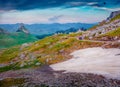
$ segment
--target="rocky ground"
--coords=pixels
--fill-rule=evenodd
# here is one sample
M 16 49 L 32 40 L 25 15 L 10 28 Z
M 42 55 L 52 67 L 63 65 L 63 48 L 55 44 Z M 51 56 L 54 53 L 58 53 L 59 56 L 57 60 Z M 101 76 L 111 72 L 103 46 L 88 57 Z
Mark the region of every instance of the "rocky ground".
M 47 65 L 40 67 L 35 67 L 26 69 L 22 69 L 13 71 L 13 70 L 0 73 L 0 87 L 120 87 L 120 64 L 119 58 L 120 54 L 119 48 L 110 48 L 108 49 L 97 47 L 93 48 L 88 48 L 79 50 L 72 53 L 73 57 L 73 58 L 63 62 L 55 64 L 49 66 Z M 106 76 L 107 74 L 107 78 Z M 109 75 L 109 79 L 108 77 Z
M 64 73 L 64 71 L 54 71 L 51 67 L 47 66 L 42 66 L 44 67 L 33 69 L 27 69 L 15 71 L 10 71 L 2 73 L 0 73 L 0 77 L 1 79 L 0 83 L 0 87 L 120 87 L 120 80 L 113 79 L 109 79 L 102 76 L 103 75 L 92 74 L 88 73 L 90 74 L 80 73 Z M 22 83 L 17 81 L 17 79 L 14 78 L 25 78 L 26 78 Z M 19 84 L 17 84 L 14 82 L 9 82 L 11 81 L 15 81 L 12 79 L 16 79 L 15 80 Z M 9 78 L 8 80 L 4 78 Z M 1 82 L 4 81 L 4 83 Z M 9 79 L 11 78 L 12 80 Z M 21 82 L 21 79 L 20 80 Z

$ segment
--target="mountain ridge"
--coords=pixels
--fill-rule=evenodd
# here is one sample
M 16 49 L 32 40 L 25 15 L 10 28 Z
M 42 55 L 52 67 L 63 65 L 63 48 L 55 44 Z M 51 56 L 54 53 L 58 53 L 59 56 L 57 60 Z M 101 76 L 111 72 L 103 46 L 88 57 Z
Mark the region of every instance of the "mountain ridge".
M 73 27 L 78 29 L 83 27 L 87 29 L 95 25 L 96 23 L 91 24 L 83 23 L 70 23 L 62 24 L 58 23 L 54 23 L 52 24 L 24 24 L 24 26 L 28 29 L 31 34 L 39 35 L 48 34 L 52 34 L 56 32 L 56 31 L 69 29 L 69 28 Z M 0 24 L 0 27 L 5 29 L 9 32 L 16 32 L 18 28 L 18 26 L 21 24 L 17 23 L 19 24 Z
M 12 33 L 10 32 L 8 32 L 4 29 L 0 28 L 0 49 L 3 49 L 8 48 L 14 46 L 20 45 L 26 43 L 33 42 L 37 40 L 38 40 L 36 36 L 35 38 L 35 36 L 30 34 L 28 30 L 25 28 L 23 24 L 21 25 L 20 26 L 17 31 Z
M 0 28 L 0 34 L 7 34 L 8 32 L 2 28 Z

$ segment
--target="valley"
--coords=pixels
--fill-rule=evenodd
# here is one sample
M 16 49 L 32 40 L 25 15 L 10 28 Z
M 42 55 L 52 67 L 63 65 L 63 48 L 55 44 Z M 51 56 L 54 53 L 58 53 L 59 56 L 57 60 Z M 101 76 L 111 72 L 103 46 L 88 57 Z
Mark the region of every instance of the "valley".
M 119 87 L 120 85 L 120 20 L 119 15 L 120 17 L 120 11 L 110 13 L 112 14 L 109 17 L 98 24 L 89 29 L 84 31 L 79 30 L 74 32 L 62 31 L 58 31 L 58 33 L 56 33 L 50 36 L 44 38 L 40 40 L 30 39 L 30 34 L 27 30 L 23 25 L 21 25 L 17 32 L 17 34 L 21 34 L 21 32 L 24 39 L 28 35 L 28 37 L 26 38 L 28 42 L 31 41 L 30 43 L 25 42 L 24 44 L 18 41 L 15 41 L 20 43 L 21 43 L 21 44 L 17 46 L 13 46 L 7 49 L 4 49 L 0 51 L 0 86 L 6 87 L 6 84 L 1 82 L 8 82 L 9 86 L 18 86 L 27 87 L 31 86 L 46 87 L 58 86 L 63 87 L 80 87 L 78 86 L 87 87 L 105 87 L 103 86 L 110 87 Z M 19 84 L 13 80 L 18 79 L 18 82 L 20 81 L 20 83 Z M 22 41 L 20 38 L 16 38 L 16 35 L 15 37 L 16 39 Z M 7 34 L 2 30 L 1 28 L 1 32 Z M 24 36 L 25 33 L 25 37 Z

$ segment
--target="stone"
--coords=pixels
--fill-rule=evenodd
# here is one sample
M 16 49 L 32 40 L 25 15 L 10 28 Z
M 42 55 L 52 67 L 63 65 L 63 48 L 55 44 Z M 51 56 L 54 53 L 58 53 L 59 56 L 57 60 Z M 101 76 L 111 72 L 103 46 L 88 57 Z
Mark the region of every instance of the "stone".
M 109 17 L 108 17 L 106 21 L 109 21 L 117 15 L 120 14 L 120 9 L 119 11 L 115 11 L 111 13 Z
M 91 36 L 89 37 L 90 41 L 93 37 Z
M 21 54 L 20 55 L 20 59 L 24 59 L 25 58 L 25 54 L 23 53 Z
M 38 61 L 35 65 L 39 66 L 41 63 L 39 62 Z
M 28 44 L 29 43 L 25 43 L 21 45 L 20 50 L 24 50 L 22 49 L 31 45 L 30 43 Z
M 26 65 L 23 61 L 20 66 L 20 67 L 24 67 Z
M 29 53 L 29 58 L 32 60 L 36 59 L 36 57 L 33 53 Z
M 64 51 L 64 49 L 59 50 L 60 53 L 63 53 Z
M 115 35 L 114 40 L 117 40 L 119 38 L 116 36 Z
M 50 62 L 49 61 L 49 59 L 46 59 L 46 63 Z
M 84 36 L 80 36 L 79 38 L 78 36 L 79 40 L 83 40 L 84 38 Z

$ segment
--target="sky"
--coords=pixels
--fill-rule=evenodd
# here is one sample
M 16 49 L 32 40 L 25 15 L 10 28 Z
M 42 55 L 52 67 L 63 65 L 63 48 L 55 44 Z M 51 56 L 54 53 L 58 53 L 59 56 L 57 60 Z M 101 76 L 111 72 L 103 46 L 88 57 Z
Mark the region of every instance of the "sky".
M 105 19 L 109 16 L 112 11 L 115 11 L 120 10 L 120 1 L 118 0 L 0 0 L 0 24 L 7 24 L 24 23 L 28 24 L 41 23 L 79 23 L 77 22 L 84 23 L 96 23 L 101 21 Z

